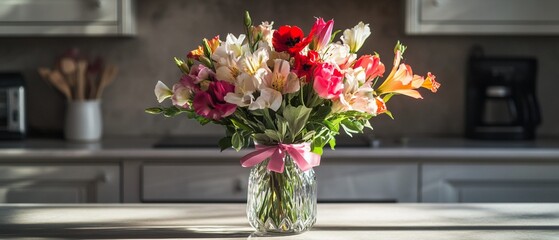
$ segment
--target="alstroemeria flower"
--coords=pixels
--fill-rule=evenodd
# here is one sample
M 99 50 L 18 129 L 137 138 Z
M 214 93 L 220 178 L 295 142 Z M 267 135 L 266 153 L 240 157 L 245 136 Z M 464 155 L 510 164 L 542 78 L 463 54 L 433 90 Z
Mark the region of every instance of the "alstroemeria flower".
M 187 58 L 196 59 L 194 60 L 199 60 L 200 56 L 203 56 L 204 54 L 203 46 L 199 45 L 198 48 L 193 50 L 187 54 Z M 204 38 L 204 41 L 207 41 L 210 48 L 211 53 L 212 53 L 219 47 L 220 43 L 219 35 L 213 38 L 209 40 L 208 40 Z
M 332 110 L 334 112 L 356 111 L 361 112 L 368 113 L 373 115 L 377 115 L 378 108 L 375 97 L 374 98 L 372 91 L 359 91 L 355 94 L 343 94 L 337 99 L 333 101 Z
M 346 69 L 356 58 L 356 54 L 352 54 L 350 51 L 350 47 L 346 44 L 334 43 L 330 43 L 327 47 L 323 49 L 322 54 L 322 58 L 324 62 L 335 64 L 342 69 Z
M 276 52 L 281 52 L 285 51 L 292 55 L 292 56 L 298 53 L 309 44 L 312 39 L 313 33 L 312 31 L 307 38 L 305 38 L 302 30 L 298 26 L 294 26 L 284 25 L 286 26 L 281 26 L 278 30 L 274 31 L 273 36 L 272 43 L 274 48 Z
M 159 81 L 158 81 L 155 87 L 154 92 L 156 96 L 158 102 L 161 103 L 166 99 L 172 96 L 173 94 L 173 93 L 163 82 Z
M 226 117 L 234 113 L 237 106 L 233 104 L 225 102 L 224 98 L 226 94 L 234 91 L 234 86 L 228 82 L 222 81 L 215 81 L 209 83 L 207 91 L 203 91 L 197 92 L 195 96 L 193 101 L 193 105 L 195 112 L 199 115 L 209 119 L 215 120 L 219 120 L 224 117 Z
M 414 75 L 410 66 L 405 64 L 400 64 L 402 53 L 406 48 L 398 42 L 395 48 L 395 56 L 392 69 L 389 75 L 377 90 L 378 94 L 394 93 L 406 95 L 417 99 L 422 98 L 421 94 L 416 89 L 423 86 L 430 89 L 432 91 L 436 91 L 440 85 L 439 83 L 435 81 L 435 76 L 429 73 L 428 78 L 429 82 L 425 83 L 425 80 L 422 76 Z
M 333 65 L 329 63 L 324 63 L 316 66 L 314 73 L 314 77 L 313 88 L 318 95 L 319 96 L 324 99 L 333 99 L 338 97 L 342 92 L 344 88 L 343 81 L 343 74 Z
M 241 73 L 240 69 L 241 67 L 239 62 L 244 53 L 249 52 L 249 48 L 245 43 L 243 46 L 243 42 L 247 36 L 241 34 L 238 38 L 231 34 L 228 34 L 224 43 L 220 46 L 214 52 L 211 56 L 212 60 L 214 60 L 214 64 L 216 69 L 216 77 L 217 79 L 226 81 L 230 83 L 233 83 L 238 75 Z
M 312 38 L 312 40 L 309 46 L 310 49 L 313 50 L 317 51 L 321 49 L 327 45 L 330 41 L 331 36 L 334 22 L 333 20 L 329 20 L 328 22 L 325 22 L 323 18 L 316 18 L 316 21 L 312 28 L 311 32 L 315 33 L 314 34 Z
M 262 88 L 264 89 L 260 89 L 260 96 L 249 106 L 249 110 L 264 109 L 270 108 L 274 111 L 276 111 L 280 108 L 281 104 L 283 98 L 281 93 L 273 89 L 269 88 Z
M 304 78 L 304 81 L 308 83 L 312 80 L 312 74 L 314 70 L 314 68 L 320 59 L 320 58 L 319 54 L 315 51 L 309 50 L 311 51 L 308 51 L 306 56 L 304 55 L 299 54 L 295 56 L 294 67 L 295 72 L 299 78 Z
M 255 53 L 246 52 L 242 58 L 241 56 L 240 62 L 242 66 L 242 70 L 247 73 L 251 75 L 255 75 L 259 71 L 264 71 L 267 67 L 267 62 L 269 58 L 269 55 L 267 49 L 263 48 L 259 48 L 259 49 L 254 52 Z
M 440 87 L 440 83 L 439 83 L 435 81 L 436 77 L 435 75 L 434 75 L 430 72 L 428 72 L 426 77 L 425 80 L 421 86 L 430 90 L 434 93 L 437 92 L 438 88 Z
M 260 36 L 262 36 L 261 37 L 260 41 L 264 43 L 268 46 L 272 46 L 273 31 L 274 33 L 273 26 L 274 22 L 268 22 L 266 21 L 257 26 L 253 26 L 251 30 L 252 30 L 252 35 L 253 37 Z
M 254 98 L 253 93 L 257 92 L 260 85 L 259 81 L 255 77 L 250 75 L 246 73 L 242 73 L 237 79 L 235 83 L 235 91 L 228 93 L 224 98 L 225 101 L 229 103 L 235 104 L 240 107 L 244 107 L 248 106 L 254 102 Z
M 191 99 L 192 95 L 192 90 L 188 87 L 179 82 L 173 85 L 173 92 L 172 99 L 173 105 L 185 108 L 189 108 L 189 100 Z
M 267 70 L 267 73 L 263 77 L 263 87 L 273 89 L 283 94 L 297 92 L 300 88 L 300 83 L 298 78 L 296 74 L 290 71 L 290 67 L 289 62 L 277 58 L 274 62 L 274 66 L 273 71 Z
M 385 67 L 383 63 L 379 61 L 381 60 L 379 59 L 381 58 L 376 55 L 363 55 L 354 63 L 353 68 L 356 68 L 361 67 L 365 70 L 367 79 L 373 79 L 375 78 L 383 75 L 385 71 Z
M 369 24 L 364 24 L 363 22 L 359 22 L 355 27 L 351 29 L 347 29 L 343 32 L 343 36 L 341 38 L 342 41 L 349 46 L 352 53 L 356 53 L 362 46 L 365 40 L 370 36 L 371 32 L 369 26 Z

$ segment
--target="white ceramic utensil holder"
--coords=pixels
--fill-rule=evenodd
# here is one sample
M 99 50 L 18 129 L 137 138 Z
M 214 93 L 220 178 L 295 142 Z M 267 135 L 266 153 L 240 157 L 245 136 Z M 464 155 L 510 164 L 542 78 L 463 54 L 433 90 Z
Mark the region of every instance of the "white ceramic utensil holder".
M 69 101 L 67 104 L 66 115 L 64 129 L 65 139 L 72 141 L 91 142 L 100 140 L 102 133 L 102 119 L 100 105 L 100 100 L 86 100 L 84 101 Z

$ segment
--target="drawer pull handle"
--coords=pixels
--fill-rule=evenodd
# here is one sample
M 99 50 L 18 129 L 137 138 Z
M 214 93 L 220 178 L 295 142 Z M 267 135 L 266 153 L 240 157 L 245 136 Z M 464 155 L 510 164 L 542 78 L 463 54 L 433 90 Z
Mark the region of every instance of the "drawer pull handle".
M 240 179 L 236 179 L 234 182 L 233 192 L 236 193 L 242 193 L 243 191 L 243 184 L 241 180 Z

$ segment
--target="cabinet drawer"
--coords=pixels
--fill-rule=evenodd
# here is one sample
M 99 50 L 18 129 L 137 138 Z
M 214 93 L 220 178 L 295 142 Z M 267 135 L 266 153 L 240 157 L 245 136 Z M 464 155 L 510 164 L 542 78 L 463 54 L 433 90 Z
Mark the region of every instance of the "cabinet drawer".
M 468 203 L 477 202 L 559 202 L 559 165 L 549 164 L 488 164 L 484 165 L 478 164 L 427 164 L 423 167 L 422 182 L 422 202 L 464 202 Z
M 319 201 L 349 202 L 353 201 L 376 202 L 416 202 L 418 194 L 417 188 L 418 184 L 418 168 L 417 164 L 385 164 L 353 163 L 349 164 L 344 162 L 339 164 L 331 164 L 325 163 L 315 169 L 317 176 L 318 198 Z
M 119 0 L 41 0 L 37 1 L 19 0 L 2 0 L 0 3 L 0 23 L 5 22 L 33 23 L 40 22 L 118 22 L 118 8 Z
M 246 200 L 248 181 L 250 169 L 241 167 L 237 164 L 225 165 L 187 165 L 171 164 L 167 165 L 163 164 L 145 164 L 142 168 L 142 200 L 145 202 L 201 202 L 205 201 L 214 202 L 238 202 Z
M 120 202 L 120 177 L 118 165 L 63 165 L 47 164 L 11 165 L 2 164 L 0 167 L 0 202 L 5 203 L 116 203 Z

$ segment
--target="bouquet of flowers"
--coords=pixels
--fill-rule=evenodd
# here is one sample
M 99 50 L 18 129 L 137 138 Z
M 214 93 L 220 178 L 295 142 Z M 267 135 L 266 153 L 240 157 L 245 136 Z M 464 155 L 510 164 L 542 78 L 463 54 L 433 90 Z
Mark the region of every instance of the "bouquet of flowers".
M 289 174 L 288 167 L 294 164 L 300 175 L 318 164 L 324 148 L 327 144 L 333 149 L 336 144 L 336 136 L 342 130 L 349 135 L 360 133 L 366 128 L 372 128 L 368 120 L 383 113 L 392 116 L 386 104 L 393 95 L 404 95 L 415 98 L 422 98 L 417 89 L 422 87 L 436 92 L 439 86 L 433 74 L 429 73 L 424 76 L 414 75 L 410 66 L 402 62 L 405 46 L 398 42 L 395 47 L 392 67 L 387 74 L 378 54 L 357 55 L 358 51 L 371 33 L 369 26 L 361 22 L 351 29 L 333 31 L 334 20 L 325 21 L 318 17 L 307 36 L 299 27 L 286 25 L 274 30 L 272 21 L 254 26 L 247 11 L 244 18 L 245 33 L 238 35 L 228 34 L 223 40 L 219 36 L 202 40 L 202 45 L 190 52 L 185 59 L 174 59 L 183 74 L 179 81 L 170 88 L 160 81 L 156 84 L 155 95 L 160 103 L 170 97 L 173 106 L 148 108 L 146 112 L 156 114 L 161 113 L 168 117 L 183 113 L 203 124 L 212 123 L 225 126 L 226 136 L 218 142 L 222 150 L 232 147 L 237 150 L 247 147 L 254 141 L 256 150 L 241 159 L 242 166 L 264 165 L 261 175 L 272 174 L 265 179 L 276 181 L 270 185 L 284 186 L 283 192 L 272 192 L 264 198 L 284 197 L 279 206 L 265 204 L 253 210 L 261 214 L 255 218 L 265 224 L 270 217 L 274 228 L 282 228 L 281 216 L 274 216 L 277 207 L 284 208 L 277 215 L 289 215 L 288 210 L 294 207 L 284 203 L 286 199 L 295 199 L 294 193 L 286 190 L 296 180 L 278 177 L 285 171 Z M 288 216 L 291 225 L 300 219 L 296 216 Z M 338 42 L 337 35 L 341 32 Z

